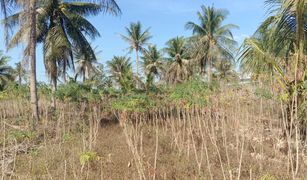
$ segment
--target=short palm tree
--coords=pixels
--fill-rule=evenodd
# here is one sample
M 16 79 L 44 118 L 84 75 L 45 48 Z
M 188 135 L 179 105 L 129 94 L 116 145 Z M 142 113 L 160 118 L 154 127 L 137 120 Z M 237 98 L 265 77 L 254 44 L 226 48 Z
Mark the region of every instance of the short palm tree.
M 2 88 L 11 80 L 13 80 L 13 70 L 9 65 L 8 67 L 7 63 L 10 58 L 7 56 L 3 55 L 3 53 L 4 52 L 0 51 L 0 89 L 4 89 Z
M 166 82 L 174 84 L 183 82 L 184 81 L 188 79 L 192 74 L 191 66 L 190 65 L 188 52 L 186 44 L 187 42 L 185 38 L 183 37 L 177 37 L 170 40 L 166 43 L 167 47 L 163 49 L 166 53 L 168 57 L 167 56 L 166 60 L 168 64 L 168 67 L 165 74 L 165 78 Z
M 162 55 L 157 48 L 156 45 L 152 45 L 154 46 L 149 46 L 147 50 L 144 51 L 144 55 L 140 58 L 143 60 L 142 65 L 143 70 L 145 75 L 146 75 L 146 86 L 147 88 L 152 86 L 154 81 L 155 77 L 161 77 L 162 74 L 164 70 L 162 58 Z
M 304 81 L 304 75 L 307 71 L 307 60 L 305 56 L 306 54 L 306 40 L 307 32 L 306 28 L 307 20 L 306 14 L 307 4 L 306 0 L 266 0 L 266 3 L 272 7 L 272 11 L 274 19 L 272 22 L 272 25 L 274 33 L 271 35 L 274 36 L 276 46 L 275 47 L 279 49 L 283 46 L 288 44 L 292 44 L 293 49 L 292 53 L 296 54 L 295 62 L 297 71 L 295 73 L 295 81 Z M 289 42 L 290 38 L 292 41 Z
M 214 65 L 216 72 L 214 74 L 215 77 L 220 81 L 226 82 L 227 83 L 238 80 L 239 78 L 237 73 L 233 68 L 233 66 L 231 62 L 230 61 L 220 60 L 214 64 Z
M 105 73 L 104 66 L 103 64 L 97 64 L 95 68 L 96 70 L 95 74 L 90 78 L 94 86 L 101 89 L 104 88 L 108 88 L 112 87 L 112 81 L 110 77 Z
M 24 67 L 23 66 L 22 62 L 19 62 L 14 65 L 16 65 L 15 69 L 15 73 L 18 79 L 18 84 L 20 85 L 22 84 L 22 80 L 25 79 L 26 79 L 27 72 L 26 71 Z
M 197 13 L 199 20 L 200 24 L 192 22 L 188 22 L 186 25 L 186 29 L 192 30 L 196 44 L 194 48 L 193 58 L 200 62 L 201 72 L 204 72 L 205 66 L 207 63 L 208 67 L 208 81 L 211 82 L 211 70 L 213 61 L 217 60 L 219 56 L 224 56 L 228 59 L 233 59 L 233 48 L 236 44 L 233 38 L 231 30 L 233 28 L 237 28 L 237 26 L 232 24 L 228 24 L 224 25 L 222 24 L 227 16 L 228 12 L 224 10 L 213 8 L 215 7 L 207 7 L 203 5 L 201 7 L 201 11 Z
M 112 60 L 107 62 L 108 67 L 109 69 L 110 77 L 115 81 L 117 85 L 119 85 L 121 89 L 124 93 L 129 92 L 134 89 L 134 80 L 132 68 L 132 65 L 130 61 L 130 58 L 128 58 L 124 56 L 114 56 Z
M 142 26 L 140 22 L 136 22 L 138 23 L 131 23 L 129 27 L 126 27 L 126 29 L 127 35 L 121 35 L 121 38 L 128 43 L 129 43 L 129 51 L 130 53 L 134 50 L 136 54 L 136 63 L 137 75 L 139 75 L 139 52 L 143 52 L 144 50 L 144 46 L 149 44 L 148 43 L 148 42 L 151 38 L 150 31 L 149 33 L 150 28 L 148 28 L 143 31 Z
M 73 50 L 79 50 L 86 59 L 91 58 L 97 59 L 89 42 L 86 37 L 93 39 L 100 36 L 98 30 L 85 18 L 90 15 L 96 15 L 100 12 L 109 12 L 115 14 L 121 13 L 117 5 L 114 0 L 102 1 L 106 3 L 101 4 L 88 2 L 63 1 L 59 0 L 53 0 L 49 1 L 39 1 L 36 11 L 37 15 L 36 27 L 37 25 L 37 34 L 36 38 L 38 43 L 42 43 L 43 45 L 44 61 L 45 67 L 51 80 L 54 93 L 57 88 L 57 80 L 59 76 L 63 76 L 66 81 L 66 77 L 67 69 L 74 69 L 73 54 Z M 27 40 L 27 33 L 29 30 L 28 26 L 21 26 L 20 28 L 10 41 L 9 47 L 13 47 L 22 41 Z M 11 25 L 18 25 L 18 18 L 24 14 L 24 12 L 20 12 L 6 18 L 5 22 Z M 55 106 L 55 98 L 53 101 L 53 106 Z
M 97 59 L 93 57 L 87 57 L 83 55 L 80 51 L 75 51 L 74 54 L 76 61 L 76 72 L 75 79 L 76 81 L 78 76 L 79 76 L 83 78 L 83 82 L 85 82 L 85 80 L 90 78 L 94 76 L 99 71 L 97 67 L 98 63 Z

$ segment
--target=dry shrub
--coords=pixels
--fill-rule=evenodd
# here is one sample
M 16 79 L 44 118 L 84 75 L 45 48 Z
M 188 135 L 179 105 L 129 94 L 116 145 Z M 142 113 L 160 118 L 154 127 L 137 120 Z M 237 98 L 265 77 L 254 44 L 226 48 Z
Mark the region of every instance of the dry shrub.
M 230 91 L 222 91 L 218 94 L 210 96 L 208 105 L 202 106 L 177 106 L 171 105 L 160 108 L 151 108 L 150 111 L 140 112 L 111 111 L 102 103 L 79 103 L 59 102 L 57 111 L 53 112 L 48 102 L 42 99 L 40 109 L 42 120 L 37 131 L 33 136 L 27 135 L 31 120 L 29 104 L 26 100 L 8 100 L 0 102 L 1 134 L 1 161 L 2 177 L 16 179 L 113 179 L 283 179 L 304 178 L 307 167 L 306 147 L 304 143 L 294 138 L 283 138 L 284 123 L 282 116 L 283 106 L 276 100 L 256 97 L 251 89 L 238 89 Z M 80 163 L 80 157 L 87 160 Z

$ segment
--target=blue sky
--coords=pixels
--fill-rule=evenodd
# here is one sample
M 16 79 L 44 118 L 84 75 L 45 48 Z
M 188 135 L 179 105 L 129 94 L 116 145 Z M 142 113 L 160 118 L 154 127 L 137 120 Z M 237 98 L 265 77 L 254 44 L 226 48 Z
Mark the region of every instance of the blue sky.
M 266 9 L 264 4 L 264 0 L 117 0 L 123 14 L 119 17 L 115 17 L 111 15 L 101 14 L 95 17 L 90 17 L 89 19 L 97 28 L 101 32 L 101 37 L 92 42 L 94 46 L 98 46 L 98 50 L 102 52 L 98 55 L 100 63 L 104 63 L 115 55 L 126 55 L 127 53 L 126 49 L 128 45 L 119 37 L 119 33 L 124 35 L 125 31 L 124 27 L 128 26 L 130 22 L 134 22 L 139 21 L 143 24 L 144 28 L 151 27 L 150 31 L 153 37 L 151 43 L 157 44 L 159 48 L 163 48 L 166 41 L 179 35 L 190 36 L 192 32 L 185 30 L 184 26 L 187 21 L 192 21 L 197 22 L 196 12 L 200 10 L 200 6 L 203 5 L 209 6 L 213 5 L 217 8 L 227 9 L 230 13 L 225 23 L 232 23 L 237 25 L 241 28 L 233 31 L 235 38 L 240 44 L 246 36 L 252 35 L 258 25 L 262 22 L 266 15 Z M 37 51 L 37 73 L 39 82 L 47 80 L 44 68 L 41 48 L 39 47 Z M 12 57 L 10 64 L 13 65 L 22 59 L 22 55 L 21 46 L 6 53 Z M 5 49 L 4 39 L 0 44 L 0 49 Z M 134 60 L 134 54 L 131 54 L 131 60 Z M 0 32 L 3 36 L 2 26 Z

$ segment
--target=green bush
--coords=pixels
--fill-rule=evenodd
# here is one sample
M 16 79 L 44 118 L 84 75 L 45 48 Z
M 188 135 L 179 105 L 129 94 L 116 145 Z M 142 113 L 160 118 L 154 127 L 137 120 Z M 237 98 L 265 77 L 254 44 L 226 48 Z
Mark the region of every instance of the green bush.
M 269 90 L 262 88 L 258 88 L 256 89 L 254 94 L 258 97 L 268 99 L 273 99 L 274 96 L 272 92 Z
M 37 136 L 38 135 L 34 132 L 28 131 L 21 131 L 15 130 L 9 133 L 9 139 L 12 140 L 16 140 L 17 142 L 21 142 L 27 139 L 32 140 L 36 138 Z
M 208 84 L 200 80 L 193 80 L 188 82 L 178 85 L 170 90 L 171 92 L 169 98 L 170 101 L 177 103 L 182 103 L 188 106 L 195 105 L 206 105 L 208 102 L 210 91 Z
M 79 84 L 75 82 L 70 82 L 70 83 L 63 85 L 60 86 L 55 94 L 55 96 L 59 99 L 63 101 L 69 101 L 74 102 L 89 101 L 87 102 L 97 101 L 101 99 L 100 93 L 98 89 L 95 89 L 90 86 L 91 85 L 83 84 Z
M 155 103 L 156 104 L 150 97 L 145 94 L 130 94 L 132 95 L 128 95 L 122 96 L 114 100 L 111 105 L 112 109 L 126 111 L 136 111 L 143 112 L 148 110 L 151 108 L 155 107 Z
M 8 92 L 6 91 L 0 91 L 0 100 L 4 100 L 8 98 L 9 98 Z
M 52 95 L 52 91 L 50 87 L 51 86 L 46 85 L 48 84 L 43 83 L 39 83 L 38 86 L 38 92 L 39 96 L 48 98 L 49 99 L 50 99 Z
M 85 151 L 87 152 L 82 152 L 80 155 L 79 160 L 81 165 L 83 166 L 87 164 L 96 160 L 99 160 L 100 158 L 97 154 L 96 152 L 90 151 Z
M 273 176 L 269 174 L 266 174 L 259 179 L 264 180 L 275 180 L 277 179 Z
M 26 85 L 19 85 L 14 82 L 12 82 L 8 84 L 7 85 L 4 90 L 5 91 L 2 91 L 0 95 L 0 99 L 5 99 L 18 98 L 22 98 L 29 99 L 30 95 L 29 87 Z

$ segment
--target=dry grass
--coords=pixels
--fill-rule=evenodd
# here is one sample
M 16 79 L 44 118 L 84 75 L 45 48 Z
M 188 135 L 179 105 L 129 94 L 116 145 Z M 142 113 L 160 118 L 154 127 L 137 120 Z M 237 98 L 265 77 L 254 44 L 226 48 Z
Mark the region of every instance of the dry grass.
M 3 179 L 231 179 L 303 179 L 307 177 L 307 148 L 304 143 L 295 138 L 284 138 L 283 131 L 285 122 L 282 117 L 282 108 L 280 103 L 255 97 L 251 90 L 237 90 L 210 97 L 210 104 L 206 107 L 169 107 L 154 109 L 150 112 L 144 113 L 113 112 L 114 117 L 106 111 L 103 104 L 87 104 L 59 103 L 57 113 L 52 113 L 49 104 L 41 99 L 41 113 L 42 121 L 37 132 L 33 133 L 29 132 L 31 119 L 28 101 L 18 100 L 11 100 L 0 103 L 1 132 L 1 169 Z M 118 118 L 120 123 L 116 123 Z

